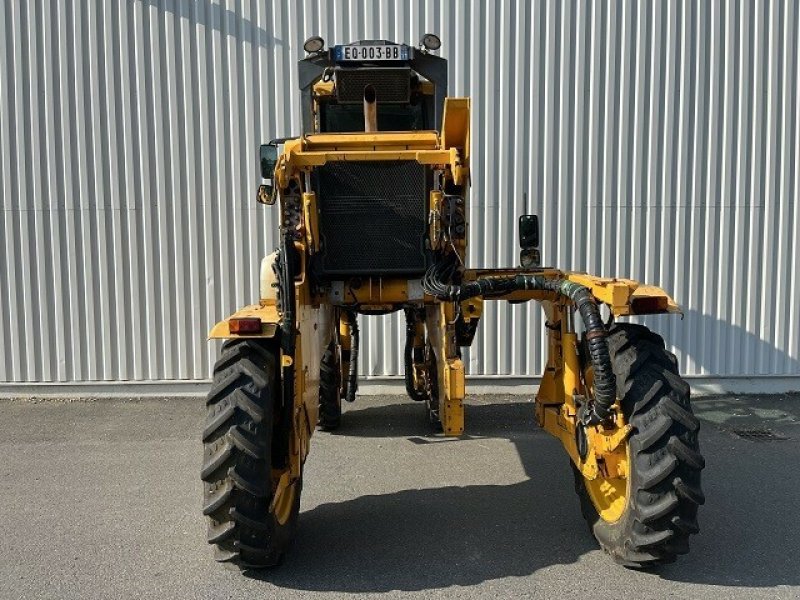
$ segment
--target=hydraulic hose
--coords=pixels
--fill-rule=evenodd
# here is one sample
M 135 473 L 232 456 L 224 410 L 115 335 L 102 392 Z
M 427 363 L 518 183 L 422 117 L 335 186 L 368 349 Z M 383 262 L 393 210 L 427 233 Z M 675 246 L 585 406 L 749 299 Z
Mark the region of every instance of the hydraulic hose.
M 350 358 L 348 376 L 348 383 L 345 398 L 347 402 L 355 402 L 357 387 L 357 379 L 358 359 L 360 338 L 357 317 L 357 313 L 348 310 L 347 314 L 351 332 L 351 343 Z
M 460 302 L 476 296 L 491 296 L 518 290 L 538 290 L 551 291 L 568 298 L 574 302 L 585 325 L 589 354 L 594 371 L 594 401 L 590 410 L 585 413 L 585 424 L 590 425 L 608 421 L 613 414 L 613 405 L 616 400 L 616 384 L 607 343 L 607 332 L 601 318 L 599 308 L 589 288 L 562 278 L 554 279 L 536 275 L 519 274 L 513 277 L 484 278 L 461 285 L 447 284 L 445 277 L 453 272 L 452 265 L 439 263 L 432 266 L 423 279 L 423 287 L 425 292 L 441 300 Z
M 287 233 L 282 239 L 277 262 L 274 267 L 279 284 L 279 309 L 281 313 L 280 330 L 280 342 L 284 355 L 293 357 L 296 349 L 295 306 L 295 296 L 293 263 L 291 253 L 294 249 L 292 236 Z M 291 431 L 292 408 L 294 401 L 294 391 L 295 371 L 293 365 L 283 365 L 281 369 L 281 409 L 278 416 L 279 425 L 276 429 L 274 447 L 280 449 L 276 454 L 276 466 L 284 467 L 288 464 L 287 459 L 289 455 L 289 443 L 288 432 Z
M 288 356 L 293 356 L 295 351 L 296 337 L 295 312 L 295 296 L 293 262 L 291 254 L 294 250 L 292 234 L 287 233 L 283 239 L 279 257 L 277 274 L 280 285 L 279 307 L 282 313 L 280 322 L 281 334 L 281 339 L 284 351 Z

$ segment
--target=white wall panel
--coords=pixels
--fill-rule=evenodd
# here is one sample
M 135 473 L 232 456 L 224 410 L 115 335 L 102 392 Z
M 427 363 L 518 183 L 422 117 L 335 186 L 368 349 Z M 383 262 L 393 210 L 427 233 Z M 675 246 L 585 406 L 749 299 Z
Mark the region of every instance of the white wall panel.
M 429 30 L 443 39 L 442 55 L 450 59 L 450 93 L 473 97 L 472 266 L 505 266 L 516 262 L 515 216 L 528 207 L 543 219 L 544 262 L 564 268 L 641 279 L 668 288 L 685 308 L 686 318 L 648 318 L 678 355 L 687 375 L 800 375 L 800 207 L 800 127 L 797 2 L 656 2 L 396 1 L 140 0 L 114 1 L 0 0 L 0 382 L 61 382 L 205 379 L 217 349 L 204 338 L 212 322 L 257 297 L 259 259 L 276 244 L 274 210 L 255 204 L 258 143 L 300 131 L 296 63 L 305 37 L 318 33 L 331 43 L 374 37 L 414 42 Z M 536 306 L 511 306 L 489 303 L 480 334 L 466 356 L 472 374 L 536 375 L 543 365 L 542 320 Z M 404 325 L 397 316 L 365 320 L 362 374 L 400 374 Z

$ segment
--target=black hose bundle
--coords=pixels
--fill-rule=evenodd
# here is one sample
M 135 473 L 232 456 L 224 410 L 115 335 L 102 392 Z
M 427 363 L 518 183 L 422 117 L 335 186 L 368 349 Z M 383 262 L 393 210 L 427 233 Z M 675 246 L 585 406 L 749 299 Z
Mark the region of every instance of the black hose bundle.
M 295 273 L 293 268 L 295 264 L 293 253 L 295 253 L 294 242 L 291 233 L 287 232 L 282 239 L 276 263 L 274 267 L 279 282 L 278 307 L 281 317 L 280 323 L 281 333 L 281 340 L 284 353 L 290 356 L 294 356 L 296 341 L 295 306 L 295 292 L 294 281 Z
M 423 276 L 422 283 L 423 290 L 428 294 L 440 299 L 446 299 L 451 300 L 453 295 L 458 293 L 460 287 L 447 284 L 448 281 L 452 281 L 457 272 L 458 265 L 452 257 L 450 260 L 434 261 Z
M 601 318 L 599 308 L 590 290 L 585 286 L 563 279 L 554 279 L 536 275 L 519 274 L 513 277 L 484 278 L 461 285 L 448 284 L 456 270 L 456 265 L 451 262 L 434 263 L 426 273 L 422 283 L 425 292 L 441 300 L 460 302 L 472 297 L 497 295 L 519 290 L 536 290 L 551 291 L 569 298 L 574 302 L 580 313 L 585 326 L 589 352 L 594 372 L 594 401 L 590 411 L 586 411 L 585 424 L 595 424 L 607 421 L 613 414 L 613 405 L 616 399 L 616 384 L 607 343 L 607 332 Z

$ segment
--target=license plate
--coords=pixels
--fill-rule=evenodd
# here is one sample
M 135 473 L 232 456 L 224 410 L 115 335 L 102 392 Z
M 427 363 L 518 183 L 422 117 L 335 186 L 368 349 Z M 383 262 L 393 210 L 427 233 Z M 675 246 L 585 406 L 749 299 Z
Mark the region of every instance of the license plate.
M 409 59 L 409 47 L 404 45 L 336 45 L 334 48 L 334 59 L 337 61 L 404 61 Z

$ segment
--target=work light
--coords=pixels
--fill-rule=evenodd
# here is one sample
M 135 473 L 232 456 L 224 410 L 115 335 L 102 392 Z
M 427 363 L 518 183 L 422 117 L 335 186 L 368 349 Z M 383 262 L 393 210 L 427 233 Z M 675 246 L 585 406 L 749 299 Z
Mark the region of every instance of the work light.
M 319 36 L 312 36 L 307 39 L 304 43 L 303 47 L 306 53 L 314 53 L 318 52 L 323 49 L 324 45 L 324 39 Z
M 431 33 L 426 33 L 422 38 L 420 42 L 421 45 L 428 50 L 438 50 L 441 46 L 441 42 L 440 38 L 436 35 Z

